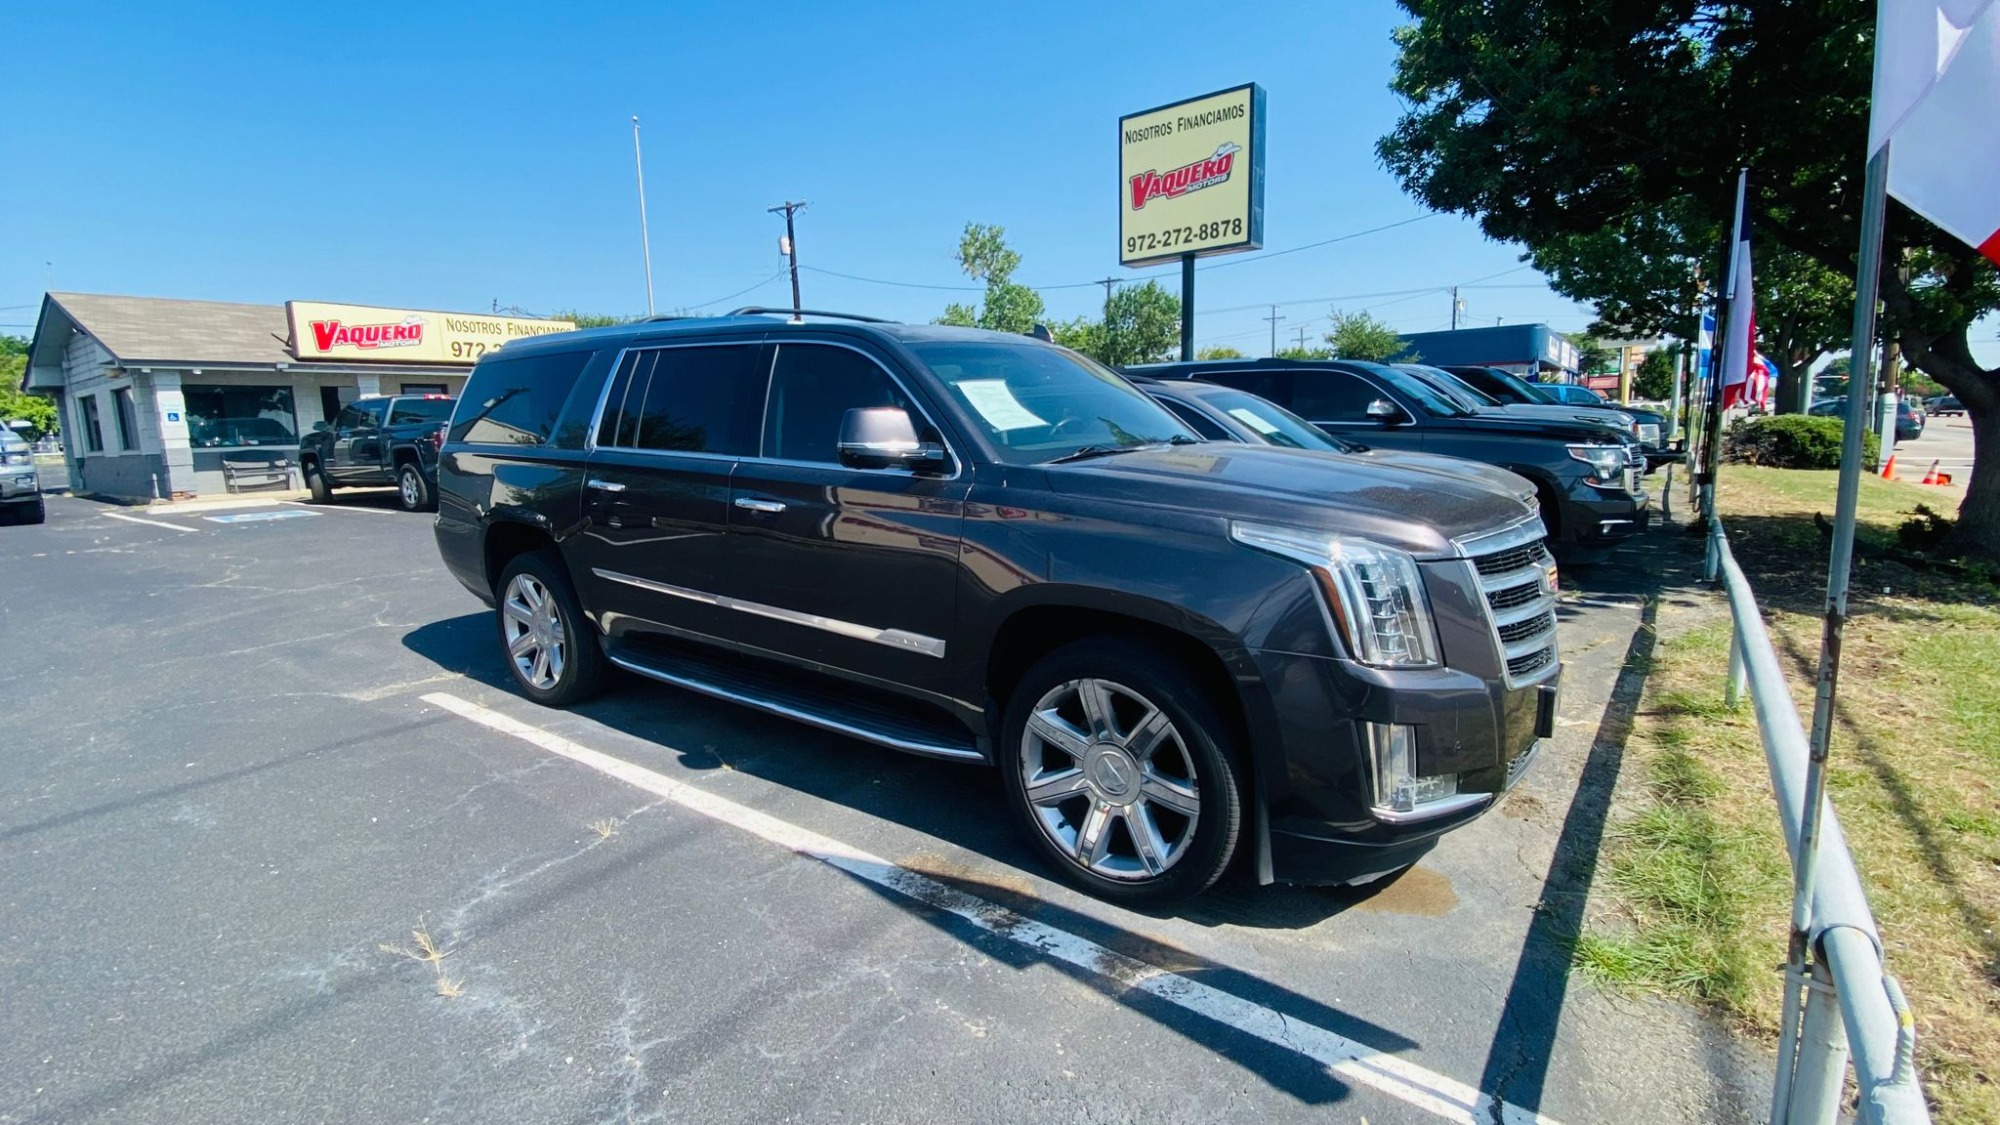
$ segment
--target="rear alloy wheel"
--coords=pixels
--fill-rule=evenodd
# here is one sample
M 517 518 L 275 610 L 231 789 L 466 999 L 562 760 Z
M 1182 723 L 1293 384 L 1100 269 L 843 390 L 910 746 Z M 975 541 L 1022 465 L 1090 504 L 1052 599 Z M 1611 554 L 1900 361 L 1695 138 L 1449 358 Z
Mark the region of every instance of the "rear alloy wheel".
M 332 502 L 332 488 L 322 469 L 317 461 L 308 461 L 303 468 L 305 482 L 313 502 L 322 504 Z
M 398 501 L 404 511 L 419 512 L 429 510 L 433 507 L 431 490 L 420 469 L 414 462 L 405 461 L 398 468 Z
M 565 706 L 586 699 L 600 690 L 605 678 L 605 662 L 593 628 L 585 617 L 556 555 L 548 550 L 521 555 L 511 562 L 502 576 L 496 608 L 499 637 L 515 681 L 532 700 L 550 706 Z
M 1229 733 L 1203 689 L 1173 663 L 1121 641 L 1085 641 L 1044 658 L 1022 681 L 1009 705 L 1003 768 L 1012 803 L 1030 825 L 1035 840 L 1071 881 L 1102 897 L 1126 902 L 1161 902 L 1193 895 L 1211 885 L 1229 865 L 1240 835 L 1242 778 Z

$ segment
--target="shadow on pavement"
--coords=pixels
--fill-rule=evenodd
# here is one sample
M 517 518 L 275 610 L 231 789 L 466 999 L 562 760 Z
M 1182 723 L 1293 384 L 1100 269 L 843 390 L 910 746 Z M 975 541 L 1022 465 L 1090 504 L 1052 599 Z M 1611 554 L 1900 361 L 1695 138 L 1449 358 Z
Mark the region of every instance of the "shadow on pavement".
M 1039 854 L 1019 834 L 1006 807 L 998 777 L 990 767 L 936 761 L 889 750 L 638 677 L 619 675 L 608 694 L 573 709 L 575 713 L 673 752 L 682 767 L 693 770 L 730 769 L 915 830 L 1025 873 L 1050 875 Z M 1200 925 L 1292 929 L 1311 928 L 1394 887 L 1396 880 L 1381 880 L 1360 888 L 1256 887 L 1229 880 L 1197 899 L 1162 911 L 1133 911 L 1141 916 L 1174 917 Z M 402 642 L 414 653 L 477 682 L 512 694 L 514 686 L 500 659 L 489 613 L 481 612 L 429 623 L 406 634 Z M 890 857 L 927 872 L 936 857 Z

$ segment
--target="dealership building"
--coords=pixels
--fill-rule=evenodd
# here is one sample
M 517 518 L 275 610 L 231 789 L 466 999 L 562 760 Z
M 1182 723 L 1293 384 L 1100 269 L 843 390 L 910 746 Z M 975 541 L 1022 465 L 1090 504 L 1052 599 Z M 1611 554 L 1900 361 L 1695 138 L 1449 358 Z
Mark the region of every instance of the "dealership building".
M 1503 369 L 1532 380 L 1552 382 L 1572 382 L 1578 375 L 1579 350 L 1571 341 L 1545 324 L 1520 324 L 1407 334 L 1402 338 L 1423 363 L 1439 366 L 1451 365 L 1488 366 Z
M 48 293 L 41 304 L 22 388 L 52 395 L 58 402 L 72 491 L 128 498 L 182 498 L 262 488 L 298 486 L 299 435 L 319 425 L 366 426 L 369 412 L 349 407 L 369 395 L 459 392 L 476 358 L 514 338 L 571 329 L 569 322 L 303 302 L 263 305 L 75 293 Z

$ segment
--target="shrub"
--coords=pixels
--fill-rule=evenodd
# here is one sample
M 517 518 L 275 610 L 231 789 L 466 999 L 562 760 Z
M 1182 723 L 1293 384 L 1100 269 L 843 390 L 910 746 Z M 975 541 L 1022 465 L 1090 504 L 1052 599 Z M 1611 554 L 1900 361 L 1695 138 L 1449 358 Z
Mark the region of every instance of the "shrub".
M 1838 469 L 1840 462 L 1844 425 L 1843 419 L 1828 416 L 1779 415 L 1749 419 L 1724 434 L 1723 457 L 1725 461 L 1795 469 Z M 1879 459 L 1879 438 L 1872 431 L 1863 434 L 1863 464 L 1872 469 Z

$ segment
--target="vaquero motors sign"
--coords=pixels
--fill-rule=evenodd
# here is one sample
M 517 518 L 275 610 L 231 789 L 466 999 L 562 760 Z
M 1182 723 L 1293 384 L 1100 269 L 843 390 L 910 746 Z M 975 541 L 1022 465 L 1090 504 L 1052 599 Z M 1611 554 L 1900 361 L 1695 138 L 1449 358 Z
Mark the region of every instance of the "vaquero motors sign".
M 1260 247 L 1263 239 L 1263 90 L 1251 84 L 1129 115 L 1120 119 L 1120 262 L 1128 266 L 1140 266 L 1190 255 L 1202 256 Z
M 576 325 L 568 321 L 409 310 L 296 301 L 287 303 L 291 353 L 300 360 L 331 360 L 415 364 L 468 364 L 513 339 L 573 330 Z

